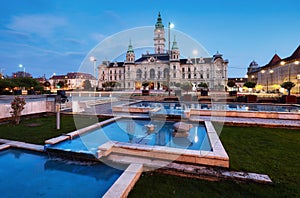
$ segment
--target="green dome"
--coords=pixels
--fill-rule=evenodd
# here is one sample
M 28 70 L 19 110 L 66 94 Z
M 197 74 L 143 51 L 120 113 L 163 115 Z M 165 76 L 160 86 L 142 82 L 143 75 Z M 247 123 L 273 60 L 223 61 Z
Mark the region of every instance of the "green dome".
M 131 43 L 131 39 L 130 42 L 130 43 L 128 47 L 127 53 L 131 53 L 130 52 L 134 53 L 133 47 Z
M 175 35 L 174 36 L 174 40 L 172 46 L 172 50 L 178 50 L 180 48 L 178 48 Z
M 159 12 L 156 24 L 155 23 L 155 28 L 162 28 L 165 26 L 162 24 L 162 20 L 160 12 Z

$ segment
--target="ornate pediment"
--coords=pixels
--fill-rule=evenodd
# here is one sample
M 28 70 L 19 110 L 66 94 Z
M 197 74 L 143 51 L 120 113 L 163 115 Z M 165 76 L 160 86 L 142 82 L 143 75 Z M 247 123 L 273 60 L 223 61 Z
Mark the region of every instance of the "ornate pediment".
M 156 62 L 157 60 L 158 59 L 152 56 L 148 58 L 147 61 L 150 62 Z

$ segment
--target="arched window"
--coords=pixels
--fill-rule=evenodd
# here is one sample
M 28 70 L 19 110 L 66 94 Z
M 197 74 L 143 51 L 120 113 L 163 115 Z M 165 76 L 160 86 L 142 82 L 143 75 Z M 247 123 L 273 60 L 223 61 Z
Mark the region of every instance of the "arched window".
M 165 68 L 163 72 L 163 77 L 166 79 L 168 77 L 169 73 L 169 69 L 167 68 Z
M 150 69 L 150 79 L 155 79 L 155 70 L 154 69 Z
M 141 69 L 138 69 L 136 73 L 136 77 L 138 80 L 142 78 L 142 73 Z

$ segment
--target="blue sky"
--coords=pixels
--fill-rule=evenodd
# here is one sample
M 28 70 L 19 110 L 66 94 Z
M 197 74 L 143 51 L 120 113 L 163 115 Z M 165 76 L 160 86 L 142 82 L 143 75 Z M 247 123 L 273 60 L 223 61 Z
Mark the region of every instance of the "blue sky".
M 2 0 L 0 11 L 0 68 L 4 74 L 9 75 L 20 70 L 18 64 L 23 64 L 27 71 L 35 77 L 42 76 L 50 77 L 53 73 L 60 74 L 78 71 L 81 63 L 90 50 L 107 37 L 121 31 L 131 28 L 154 25 L 159 11 L 161 12 L 164 25 L 171 20 L 175 25 L 175 29 L 186 33 L 202 44 L 211 55 L 218 51 L 223 54 L 225 59 L 229 59 L 229 77 L 244 77 L 248 65 L 254 59 L 261 65 L 267 64 L 276 51 L 281 58 L 289 56 L 300 45 L 300 1 L 296 0 L 254 0 L 250 1 L 230 0 L 216 0 L 212 1 L 190 0 L 157 1 L 153 0 L 124 1 L 76 0 Z

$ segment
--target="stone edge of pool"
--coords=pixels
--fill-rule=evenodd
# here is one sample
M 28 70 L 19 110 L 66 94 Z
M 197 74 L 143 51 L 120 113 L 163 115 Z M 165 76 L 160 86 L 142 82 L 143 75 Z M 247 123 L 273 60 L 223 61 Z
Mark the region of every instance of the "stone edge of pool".
M 119 142 L 113 141 L 109 141 L 103 144 L 98 147 L 97 156 L 98 160 L 99 158 L 106 157 L 112 153 L 116 153 L 120 155 L 128 155 L 151 158 L 164 160 L 206 165 L 224 167 L 229 167 L 229 158 L 211 122 L 209 121 L 204 122 L 209 140 L 212 148 L 212 151 L 191 150 L 187 149 L 172 148 L 163 146 L 155 146 L 143 145 L 128 143 Z M 52 145 L 75 137 L 115 121 L 123 117 L 115 117 L 110 119 L 109 119 L 78 130 L 55 138 L 50 139 L 45 141 L 45 144 Z
M 0 147 L 0 151 L 5 149 L 13 147 L 14 148 L 24 149 L 29 150 L 40 152 L 44 152 L 44 146 L 40 145 L 32 144 L 23 142 L 8 140 L 4 139 L 0 139 L 0 143 L 1 143 Z
M 190 118 L 192 116 L 212 116 L 231 117 L 252 118 L 264 118 L 279 119 L 300 120 L 300 113 L 296 112 L 278 112 L 258 111 L 260 112 L 254 111 L 236 111 L 232 110 L 228 111 L 224 110 L 208 110 L 200 109 L 202 110 L 192 108 L 184 111 L 184 115 L 186 118 Z M 129 106 L 131 105 L 139 102 L 133 102 L 135 103 L 117 105 L 111 108 L 114 112 L 133 113 L 140 113 L 144 114 L 153 112 L 157 112 L 160 108 L 146 107 L 139 107 Z

